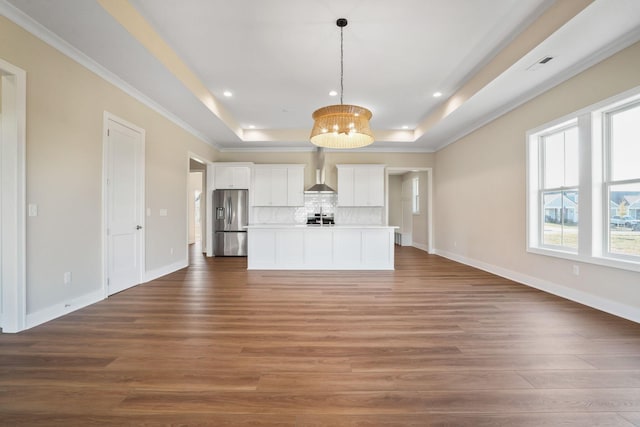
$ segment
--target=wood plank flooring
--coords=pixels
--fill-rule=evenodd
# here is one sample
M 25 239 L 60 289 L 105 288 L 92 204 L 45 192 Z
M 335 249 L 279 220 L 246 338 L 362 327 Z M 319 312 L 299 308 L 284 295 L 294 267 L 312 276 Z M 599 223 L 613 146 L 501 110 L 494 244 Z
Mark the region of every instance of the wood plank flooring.
M 395 272 L 320 272 L 246 271 L 246 258 L 206 258 L 192 249 L 192 266 L 123 292 L 104 301 L 22 333 L 0 335 L 0 426 L 97 426 L 144 425 L 357 427 L 390 426 L 617 426 L 640 426 L 640 325 L 571 302 L 413 248 L 397 248 Z

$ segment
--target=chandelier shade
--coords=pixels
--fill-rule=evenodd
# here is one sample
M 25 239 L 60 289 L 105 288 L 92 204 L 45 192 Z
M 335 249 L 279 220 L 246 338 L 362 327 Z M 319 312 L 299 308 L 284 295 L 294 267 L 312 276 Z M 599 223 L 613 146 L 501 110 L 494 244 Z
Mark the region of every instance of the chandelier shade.
M 361 148 L 374 142 L 374 136 L 370 128 L 369 121 L 372 116 L 371 111 L 360 106 L 343 104 L 343 95 L 344 89 L 343 78 L 344 66 L 343 43 L 343 29 L 348 23 L 346 19 L 341 18 L 336 21 L 336 25 L 340 28 L 340 104 L 323 107 L 315 111 L 312 115 L 314 122 L 310 137 L 310 141 L 317 146 L 326 148 L 345 149 Z
M 353 105 L 340 104 L 323 107 L 317 110 L 313 114 L 314 124 L 311 134 L 310 139 L 313 144 L 320 147 L 341 149 L 358 148 L 366 146 L 370 144 L 374 141 L 374 136 L 370 129 L 369 122 L 372 114 L 368 109 Z

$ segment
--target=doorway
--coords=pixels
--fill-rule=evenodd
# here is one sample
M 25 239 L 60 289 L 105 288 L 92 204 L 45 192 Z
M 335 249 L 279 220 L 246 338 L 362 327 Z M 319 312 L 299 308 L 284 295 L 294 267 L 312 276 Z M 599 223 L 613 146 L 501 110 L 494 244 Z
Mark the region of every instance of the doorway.
M 105 292 L 107 296 L 117 293 L 143 282 L 144 274 L 144 250 L 145 246 L 144 219 L 144 162 L 145 134 L 144 130 L 105 111 L 104 120 L 105 138 L 104 143 L 103 188 L 105 259 Z
M 386 214 L 389 225 L 399 227 L 396 236 L 396 244 L 407 246 L 412 246 L 430 253 L 434 253 L 433 236 L 433 176 L 431 168 L 417 167 L 388 167 L 386 171 L 387 203 L 387 210 Z
M 25 220 L 26 190 L 26 158 L 25 154 L 26 138 L 26 72 L 0 58 L 0 195 L 0 262 L 0 326 L 3 332 L 18 332 L 26 328 L 26 224 Z
M 200 256 L 207 251 L 206 232 L 207 225 L 206 222 L 207 167 L 206 162 L 197 156 L 190 154 L 188 171 L 187 206 L 188 217 L 187 242 L 188 248 L 187 253 L 189 257 L 189 264 L 192 264 L 192 256 Z

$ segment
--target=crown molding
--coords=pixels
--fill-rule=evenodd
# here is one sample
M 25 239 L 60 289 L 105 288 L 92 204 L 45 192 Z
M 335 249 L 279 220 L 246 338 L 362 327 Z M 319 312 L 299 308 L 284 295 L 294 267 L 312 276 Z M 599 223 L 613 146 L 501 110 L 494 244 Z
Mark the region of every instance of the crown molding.
M 216 149 L 220 150 L 219 146 L 204 134 L 197 130 L 150 98 L 70 44 L 5 0 L 0 0 L 0 14 L 41 40 L 95 74 L 161 115 L 200 140 Z
M 466 136 L 485 125 L 493 121 L 531 100 L 541 95 L 562 83 L 590 68 L 637 42 L 640 41 L 640 27 L 636 30 L 626 34 L 608 45 L 599 50 L 582 61 L 578 62 L 563 72 L 558 74 L 530 90 L 515 98 L 510 102 L 499 108 L 481 117 L 470 125 L 465 127 L 453 136 L 446 139 L 435 147 L 434 151 L 438 151 Z

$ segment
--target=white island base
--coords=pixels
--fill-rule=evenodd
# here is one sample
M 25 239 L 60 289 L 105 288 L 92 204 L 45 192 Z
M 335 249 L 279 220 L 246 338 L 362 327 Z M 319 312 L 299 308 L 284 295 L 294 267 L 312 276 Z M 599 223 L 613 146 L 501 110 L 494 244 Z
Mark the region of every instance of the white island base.
M 282 270 L 292 269 L 299 270 L 394 270 L 394 227 L 384 226 L 310 226 L 298 225 L 248 225 L 248 269 L 253 270 L 273 269 Z

